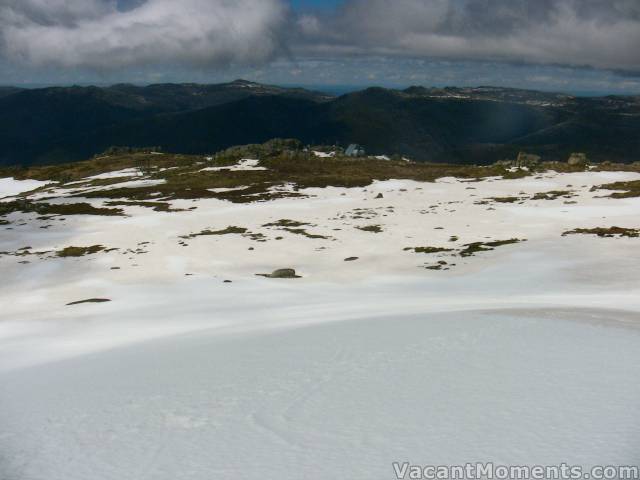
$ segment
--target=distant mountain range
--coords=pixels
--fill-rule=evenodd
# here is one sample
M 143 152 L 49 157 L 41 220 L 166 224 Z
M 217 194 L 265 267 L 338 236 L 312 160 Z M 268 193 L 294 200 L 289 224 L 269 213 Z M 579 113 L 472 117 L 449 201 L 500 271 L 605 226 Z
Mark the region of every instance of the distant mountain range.
M 0 98 L 16 93 L 23 90 L 19 88 L 15 87 L 10 87 L 0 86 Z
M 464 88 L 435 88 L 413 87 L 403 90 L 372 88 L 338 97 L 302 89 L 275 87 L 240 80 L 218 85 L 162 84 L 143 87 L 123 84 L 106 87 L 63 87 L 35 89 L 0 88 L 0 165 L 66 162 L 87 158 L 112 146 L 142 147 L 156 144 L 167 151 L 187 153 L 210 153 L 233 145 L 262 142 L 275 137 L 297 138 L 308 144 L 361 143 L 372 154 L 400 154 L 422 161 L 461 163 L 489 163 L 506 158 L 512 158 L 521 150 L 539 154 L 549 160 L 565 160 L 572 151 L 586 152 L 592 159 L 628 162 L 640 160 L 640 97 L 617 97 L 581 98 L 560 94 L 492 87 Z

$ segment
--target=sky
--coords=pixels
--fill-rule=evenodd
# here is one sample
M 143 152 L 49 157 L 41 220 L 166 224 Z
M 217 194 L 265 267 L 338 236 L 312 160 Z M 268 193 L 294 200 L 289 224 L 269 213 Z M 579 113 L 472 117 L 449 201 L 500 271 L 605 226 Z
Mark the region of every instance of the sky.
M 266 83 L 334 88 L 372 86 L 405 87 L 411 85 L 440 86 L 452 85 L 465 86 L 491 85 L 582 93 L 640 93 L 640 0 L 138 0 L 0 0 L 0 84 L 23 85 L 187 82 L 216 83 L 241 78 Z
M 342 0 L 292 0 L 291 4 L 293 8 L 301 11 L 305 11 L 311 9 L 323 9 L 327 10 L 334 9 L 339 6 L 342 2 Z

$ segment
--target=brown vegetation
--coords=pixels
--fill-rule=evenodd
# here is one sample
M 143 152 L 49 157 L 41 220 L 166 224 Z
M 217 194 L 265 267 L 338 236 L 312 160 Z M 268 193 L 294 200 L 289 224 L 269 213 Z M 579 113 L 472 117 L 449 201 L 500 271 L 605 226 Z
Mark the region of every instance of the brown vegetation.
M 636 238 L 640 237 L 640 229 L 616 227 L 615 226 L 606 228 L 602 227 L 590 228 L 580 228 L 569 231 L 563 233 L 563 236 L 575 234 L 590 234 L 605 238 L 620 237 Z

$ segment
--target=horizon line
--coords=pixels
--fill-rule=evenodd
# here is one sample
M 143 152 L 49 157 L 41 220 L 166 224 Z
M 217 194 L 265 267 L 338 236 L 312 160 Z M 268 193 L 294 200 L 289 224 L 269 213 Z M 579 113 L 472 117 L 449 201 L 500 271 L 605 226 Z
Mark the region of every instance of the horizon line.
M 377 88 L 399 91 L 414 87 L 443 89 L 452 88 L 471 88 L 475 89 L 486 88 L 505 89 L 536 92 L 562 94 L 580 97 L 631 96 L 640 96 L 640 91 L 627 91 L 612 93 L 614 91 L 607 89 L 600 90 L 594 89 L 574 89 L 564 90 L 527 88 L 523 87 L 498 85 L 443 85 L 435 84 L 429 85 L 414 83 L 416 84 L 368 84 L 298 83 L 285 83 L 260 82 L 239 78 L 234 80 L 208 83 L 204 82 L 177 81 L 173 82 L 111 82 L 107 83 L 93 82 L 56 83 L 52 82 L 16 84 L 0 83 L 0 88 L 12 88 L 28 90 L 34 90 L 50 88 L 71 88 L 75 87 L 84 88 L 110 88 L 121 85 L 128 85 L 142 88 L 151 86 L 166 85 L 189 85 L 210 86 L 230 84 L 240 82 L 290 89 L 299 88 L 337 96 Z

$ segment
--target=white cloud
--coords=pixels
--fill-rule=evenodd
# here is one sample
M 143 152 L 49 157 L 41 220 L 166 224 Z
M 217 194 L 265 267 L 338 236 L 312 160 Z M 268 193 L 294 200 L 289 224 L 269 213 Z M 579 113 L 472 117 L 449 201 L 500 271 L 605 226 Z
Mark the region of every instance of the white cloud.
M 282 47 L 281 36 L 290 13 L 282 0 L 150 0 L 126 12 L 118 9 L 117 1 L 90 0 L 0 0 L 0 33 L 5 56 L 14 61 L 18 60 L 34 65 L 50 65 L 66 67 L 86 67 L 98 69 L 111 69 L 134 65 L 176 63 L 213 66 L 230 63 L 250 64 L 263 62 L 278 54 Z

